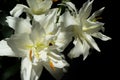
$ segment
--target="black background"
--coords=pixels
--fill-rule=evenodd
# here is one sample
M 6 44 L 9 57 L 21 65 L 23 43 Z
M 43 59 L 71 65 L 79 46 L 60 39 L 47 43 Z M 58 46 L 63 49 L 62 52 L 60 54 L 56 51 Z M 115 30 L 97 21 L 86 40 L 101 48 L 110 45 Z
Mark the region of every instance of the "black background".
M 114 38 L 113 34 L 114 34 L 113 26 L 115 26 L 113 22 L 114 22 L 113 15 L 114 10 L 113 5 L 113 1 L 109 0 L 94 0 L 93 7 L 92 13 L 93 12 L 99 9 L 104 6 L 105 8 L 105 9 L 101 16 L 104 19 L 100 20 L 105 23 L 104 28 L 105 26 L 105 30 L 104 34 L 111 37 L 113 39 L 111 40 L 106 42 L 96 39 L 95 39 L 98 44 L 99 48 L 100 46 L 101 51 L 100 53 L 94 50 L 91 50 L 91 53 L 84 62 L 82 59 L 82 56 L 81 56 L 78 58 L 71 60 L 66 57 L 66 58 L 70 64 L 70 69 L 69 67 L 67 74 L 66 72 L 62 79 L 63 80 L 76 80 L 93 79 L 100 79 L 102 80 L 106 78 L 106 79 L 110 78 L 114 78 L 114 80 L 115 80 L 116 76 L 114 76 L 117 72 L 117 67 L 116 63 L 118 64 L 116 60 L 116 54 L 117 54 L 114 49 L 115 49 L 115 46 L 113 46 L 113 42 Z M 0 78 L 1 78 L 0 80 L 20 80 L 20 58 L 19 60 L 15 58 L 4 57 L 0 57 Z M 13 0 L 0 0 L 0 10 L 1 10 L 5 11 L 6 15 L 9 15 L 9 11 L 16 5 L 17 1 Z M 40 76 L 40 80 L 55 80 L 44 68 L 42 75 Z M 86 0 L 71 0 L 76 6 L 78 9 L 79 11 L 79 9 Z M 7 79 L 2 77 L 6 77 L 8 71 L 9 72 L 11 71 L 15 71 L 14 75 L 12 75 Z M 26 4 L 25 0 L 20 0 L 20 2 L 18 3 Z M 4 37 L 0 30 L 0 39 L 3 39 Z M 17 68 L 17 70 L 12 69 L 15 68 Z M 1 28 L 2 24 L 0 27 L 1 31 L 2 30 Z M 1 15 L 0 18 L 1 20 Z M 68 47 L 67 49 L 69 49 Z M 66 51 L 67 53 L 67 50 Z

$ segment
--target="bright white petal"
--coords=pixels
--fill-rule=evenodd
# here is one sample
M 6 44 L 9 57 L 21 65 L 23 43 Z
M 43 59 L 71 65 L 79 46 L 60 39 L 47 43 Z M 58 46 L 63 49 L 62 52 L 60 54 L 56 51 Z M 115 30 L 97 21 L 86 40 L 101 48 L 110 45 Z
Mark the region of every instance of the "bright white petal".
M 32 64 L 28 58 L 26 57 L 27 58 L 23 58 L 21 64 L 21 79 L 24 80 L 31 80 L 31 74 L 32 68 Z
M 104 41 L 111 40 L 111 38 L 107 36 L 102 34 L 103 33 L 98 32 L 97 33 L 93 33 L 92 36 L 93 36 L 100 39 Z
M 16 56 L 18 55 L 14 53 L 7 43 L 7 41 L 3 40 L 1 41 L 0 42 L 0 56 L 7 56 L 14 57 L 18 57 L 20 56 Z
M 10 14 L 14 16 L 14 17 L 18 17 L 24 12 L 28 10 L 28 7 L 24 5 L 20 4 L 17 4 L 13 10 L 9 12 L 11 13 Z
M 32 68 L 31 76 L 30 80 L 38 80 L 42 72 L 43 68 L 42 64 L 40 63 L 42 62 L 38 63 L 36 64 L 38 65 L 33 65 Z
M 14 17 L 8 16 L 6 21 L 10 27 L 14 29 L 15 31 L 15 33 L 30 33 L 31 31 L 31 25 L 29 21 L 30 20 L 20 18 L 16 18 Z

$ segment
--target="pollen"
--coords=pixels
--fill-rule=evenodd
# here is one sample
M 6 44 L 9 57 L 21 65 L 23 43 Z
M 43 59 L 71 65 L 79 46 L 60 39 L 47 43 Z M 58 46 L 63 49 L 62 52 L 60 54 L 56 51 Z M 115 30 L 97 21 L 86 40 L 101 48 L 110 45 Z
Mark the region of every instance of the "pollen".
M 55 71 L 55 69 L 54 65 L 52 61 L 50 61 L 49 64 L 52 70 Z

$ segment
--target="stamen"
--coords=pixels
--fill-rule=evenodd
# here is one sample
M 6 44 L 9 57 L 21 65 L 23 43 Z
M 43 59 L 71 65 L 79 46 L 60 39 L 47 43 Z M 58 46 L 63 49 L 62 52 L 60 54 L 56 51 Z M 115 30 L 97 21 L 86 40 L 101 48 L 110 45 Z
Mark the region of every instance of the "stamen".
M 30 49 L 29 54 L 30 61 L 32 61 L 32 49 L 31 51 Z
M 95 21 L 102 19 L 102 17 L 95 17 L 97 18 L 93 19 L 93 22 L 97 22 Z
M 49 64 L 52 70 L 55 71 L 55 68 L 53 62 L 50 60 Z

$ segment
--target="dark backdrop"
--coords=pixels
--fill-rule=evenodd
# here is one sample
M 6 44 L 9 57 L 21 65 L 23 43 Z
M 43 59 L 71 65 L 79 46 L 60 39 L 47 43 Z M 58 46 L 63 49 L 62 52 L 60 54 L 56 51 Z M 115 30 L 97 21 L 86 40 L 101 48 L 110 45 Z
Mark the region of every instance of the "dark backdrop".
M 82 80 L 87 78 L 90 79 L 102 79 L 102 80 L 106 78 L 113 78 L 111 77 L 117 78 L 113 76 L 116 72 L 116 68 L 117 66 L 115 64 L 115 54 L 117 54 L 113 51 L 114 47 L 112 41 L 113 43 L 113 39 L 109 41 L 105 42 L 101 41 L 102 40 L 95 39 L 98 44 L 99 48 L 100 46 L 101 51 L 100 53 L 94 50 L 92 50 L 90 55 L 89 55 L 85 61 L 82 60 L 82 56 L 81 56 L 78 58 L 71 60 L 67 58 L 66 58 L 70 64 L 70 68 L 69 68 L 67 73 L 63 76 L 62 80 Z M 0 57 L 0 80 L 20 80 L 20 62 L 21 60 L 17 58 L 4 57 Z M 113 38 L 113 18 L 113 2 L 110 0 L 94 0 L 93 6 L 93 10 L 92 12 L 99 9 L 104 6 L 106 7 L 102 15 L 100 16 L 104 19 L 100 20 L 105 23 L 104 28 L 105 26 L 105 30 L 104 34 L 109 36 Z M 0 14 L 1 15 L 0 18 L 1 20 L 5 20 L 4 16 L 9 15 L 9 11 L 18 3 L 26 4 L 25 0 L 0 0 L 0 10 L 4 11 Z M 45 69 L 44 70 L 40 78 L 40 80 L 55 80 Z M 77 8 L 79 9 L 86 0 L 70 0 L 74 3 L 75 3 Z M 4 23 L 0 23 L 0 40 L 4 38 L 3 29 Z M 7 33 L 13 33 L 11 32 L 13 31 L 9 32 Z M 69 49 L 68 47 L 67 49 Z

